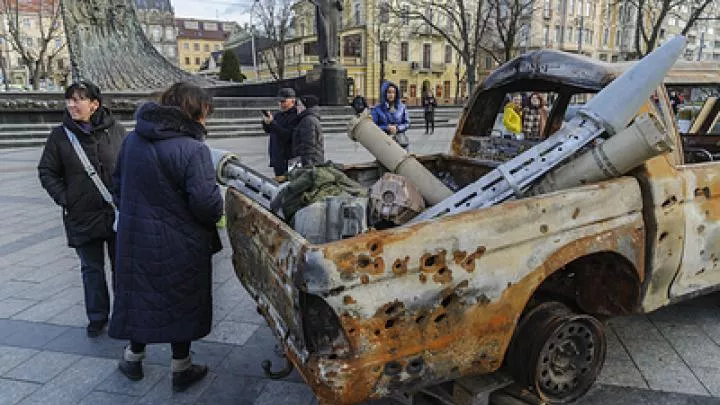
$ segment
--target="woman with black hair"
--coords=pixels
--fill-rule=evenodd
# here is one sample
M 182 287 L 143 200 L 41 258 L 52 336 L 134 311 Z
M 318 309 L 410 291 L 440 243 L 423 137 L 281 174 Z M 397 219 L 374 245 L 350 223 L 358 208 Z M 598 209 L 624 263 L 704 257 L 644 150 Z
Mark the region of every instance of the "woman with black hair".
M 114 274 L 115 234 L 112 228 L 115 217 L 113 206 L 104 198 L 110 199 L 108 189 L 112 183 L 112 175 L 120 148 L 126 133 L 122 126 L 103 105 L 100 89 L 89 81 L 81 81 L 72 84 L 65 91 L 66 108 L 61 125 L 54 128 L 48 138 L 38 165 L 38 172 L 41 185 L 62 209 L 68 245 L 75 249 L 80 259 L 86 311 L 89 321 L 86 331 L 89 337 L 98 337 L 107 323 L 110 309 L 110 300 L 105 273 L 105 248 L 110 259 L 111 267 Z M 105 197 L 95 182 L 99 182 L 106 192 Z M 86 159 L 89 166 L 85 165 L 81 159 Z
M 144 377 L 142 365 L 147 343 L 172 343 L 172 386 L 174 391 L 182 391 L 207 374 L 207 366 L 191 364 L 190 343 L 205 336 L 210 332 L 212 316 L 211 256 L 222 248 L 216 226 L 223 212 L 223 201 L 216 181 L 209 148 L 204 144 L 206 119 L 213 110 L 212 99 L 203 89 L 188 83 L 176 83 L 163 93 L 159 103 L 150 102 L 140 107 L 136 115 L 136 128 L 127 137 L 122 147 L 114 176 L 114 194 L 119 211 L 117 235 L 117 252 L 115 300 L 109 331 L 111 337 L 130 340 L 119 364 L 120 371 L 131 380 L 140 380 Z

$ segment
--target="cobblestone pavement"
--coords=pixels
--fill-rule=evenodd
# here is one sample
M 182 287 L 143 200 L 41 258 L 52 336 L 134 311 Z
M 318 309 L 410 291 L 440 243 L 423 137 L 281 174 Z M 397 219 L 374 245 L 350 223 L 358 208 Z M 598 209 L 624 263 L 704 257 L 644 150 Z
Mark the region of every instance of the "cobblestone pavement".
M 0 150 L 0 324 L 0 404 L 186 404 L 309 405 L 317 403 L 296 372 L 284 380 L 270 380 L 263 377 L 259 362 L 265 359 L 282 360 L 273 352 L 274 340 L 264 321 L 256 314 L 253 303 L 232 273 L 229 245 L 214 258 L 214 325 L 211 335 L 193 345 L 195 359 L 210 365 L 211 373 L 203 382 L 182 394 L 171 394 L 169 378 L 170 353 L 166 344 L 148 347 L 145 380 L 129 383 L 115 368 L 124 343 L 102 336 L 96 339 L 87 338 L 79 264 L 75 252 L 67 247 L 59 210 L 40 187 L 35 169 L 41 148 Z M 598 385 L 579 404 L 720 404 L 720 318 L 718 314 L 720 295 L 711 295 L 649 314 L 610 321 L 608 358 Z M 210 141 L 212 146 L 238 152 L 247 163 L 266 173 L 266 138 L 242 138 Z M 327 157 L 341 163 L 373 160 L 362 147 L 337 134 L 328 136 L 326 141 Z M 452 130 L 440 129 L 433 135 L 422 135 L 420 131 L 411 131 L 412 150 L 420 154 L 447 150 Z M 375 405 L 391 405 L 391 400 L 371 402 Z

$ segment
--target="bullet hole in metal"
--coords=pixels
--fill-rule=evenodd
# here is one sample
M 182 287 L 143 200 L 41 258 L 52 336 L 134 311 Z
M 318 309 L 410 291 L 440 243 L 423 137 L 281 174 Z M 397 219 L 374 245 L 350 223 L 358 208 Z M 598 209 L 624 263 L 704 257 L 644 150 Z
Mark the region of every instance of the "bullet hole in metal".
M 572 219 L 577 219 L 577 217 L 578 217 L 580 213 L 580 209 L 579 208 L 575 208 L 575 209 L 572 215 Z
M 700 256 L 704 256 L 705 254 L 705 250 L 702 250 L 699 252 Z
M 348 295 L 347 295 L 343 297 L 343 303 L 346 305 L 350 305 L 356 303 L 356 301 L 352 296 Z
M 542 224 L 540 227 L 540 232 L 543 233 L 547 233 L 548 231 L 548 226 L 546 224 Z
M 385 329 L 389 329 L 393 327 L 395 322 L 395 320 L 393 319 L 388 319 L 385 324 Z
M 446 317 L 447 316 L 446 313 L 444 313 L 439 315 L 434 319 L 435 324 L 436 323 L 438 323 L 444 320 Z
M 442 267 L 438 270 L 438 274 L 442 275 L 446 273 L 448 269 L 447 267 Z
M 459 367 L 456 366 L 452 368 L 450 372 L 452 373 L 450 374 L 454 374 L 454 375 L 459 373 Z
M 362 274 L 361 279 L 362 284 L 368 284 L 369 282 L 369 276 L 367 275 L 363 275 Z
M 350 334 L 354 334 L 356 330 L 353 328 L 352 328 L 348 330 L 349 335 Z
M 430 256 L 425 259 L 424 264 L 425 267 L 431 267 L 435 265 L 436 258 L 433 254 L 433 256 Z
M 697 232 L 699 233 L 703 233 L 705 229 L 705 226 L 703 225 L 699 225 L 697 228 Z
M 338 355 L 334 353 L 332 355 L 331 353 L 328 357 L 330 360 L 334 360 L 338 358 Z
M 381 332 L 380 331 L 379 329 L 376 329 L 374 332 L 375 335 L 378 336 L 379 336 Z
M 402 304 L 398 302 L 396 302 L 392 304 L 385 309 L 385 313 L 388 315 L 391 315 L 397 312 L 402 308 Z
M 419 324 L 420 323 L 421 323 L 425 320 L 425 316 L 423 315 L 418 316 L 415 320 L 415 322 Z
M 673 195 L 664 201 L 661 206 L 663 207 L 661 208 L 667 208 L 677 203 L 677 197 Z
M 423 370 L 424 366 L 424 359 L 421 357 L 410 360 L 407 365 L 406 370 L 409 374 L 417 374 L 421 372 Z
M 402 369 L 402 365 L 400 363 L 396 362 L 390 362 L 386 364 L 384 369 L 384 373 L 389 376 L 395 376 L 401 373 Z
M 701 197 L 710 198 L 711 196 L 710 188 L 706 186 L 707 187 L 700 188 L 696 188 L 695 191 L 695 196 L 697 197 Z
M 427 282 L 427 278 L 424 274 L 420 274 L 419 277 L 419 279 L 421 283 L 425 283 Z
M 701 268 L 695 275 L 699 275 L 705 272 L 705 268 Z
M 370 251 L 374 253 L 375 252 L 378 250 L 378 244 L 376 243 L 372 243 L 370 246 Z
M 374 372 L 376 372 L 380 371 L 380 367 L 378 366 L 376 366 L 372 368 L 373 373 Z
M 441 301 L 441 305 L 446 308 L 450 305 L 455 297 L 455 295 L 454 294 L 450 294 Z
M 356 279 L 357 277 L 357 275 L 353 272 L 341 272 L 340 275 L 341 280 L 346 281 L 352 281 Z
M 358 266 L 361 268 L 365 268 L 369 266 L 371 262 L 370 258 L 368 256 L 364 255 L 360 255 L 358 258 Z
M 339 286 L 328 291 L 329 295 L 334 296 L 336 296 L 343 292 L 345 290 L 345 286 Z
M 661 242 L 668 236 L 668 232 L 665 231 L 664 233 L 663 231 L 659 237 L 659 241 Z
M 545 208 L 541 209 L 541 214 L 545 214 L 547 212 Z

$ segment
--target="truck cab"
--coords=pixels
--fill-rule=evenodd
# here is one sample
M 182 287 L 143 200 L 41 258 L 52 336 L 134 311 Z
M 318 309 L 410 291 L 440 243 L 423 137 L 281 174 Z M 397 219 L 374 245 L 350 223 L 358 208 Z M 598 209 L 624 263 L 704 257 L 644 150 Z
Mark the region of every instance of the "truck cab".
M 351 404 L 407 392 L 469 376 L 507 370 L 519 384 L 529 387 L 547 403 L 565 403 L 581 397 L 590 387 L 603 366 L 605 351 L 604 318 L 644 312 L 720 288 L 720 162 L 686 164 L 667 93 L 662 84 L 639 112 L 654 115 L 675 140 L 675 150 L 649 160 L 626 175 L 603 181 L 504 202 L 494 206 L 384 230 L 372 230 L 354 237 L 321 244 L 311 244 L 286 223 L 232 187 L 227 194 L 228 228 L 237 276 L 254 299 L 287 355 L 322 404 Z M 560 128 L 571 104 L 588 99 L 625 70 L 628 65 L 608 64 L 565 53 L 545 50 L 523 55 L 497 69 L 476 90 L 464 110 L 448 154 L 419 157 L 419 161 L 434 174 L 462 188 L 530 146 L 532 141 L 496 137 L 494 131 L 508 93 L 537 92 L 554 96 L 541 139 Z M 369 188 L 386 170 L 376 162 L 343 167 L 346 174 Z

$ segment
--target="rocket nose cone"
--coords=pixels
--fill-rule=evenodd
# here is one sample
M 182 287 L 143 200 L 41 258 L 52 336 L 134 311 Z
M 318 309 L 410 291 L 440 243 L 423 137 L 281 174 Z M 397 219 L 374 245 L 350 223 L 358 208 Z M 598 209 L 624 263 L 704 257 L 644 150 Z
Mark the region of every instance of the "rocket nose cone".
M 613 133 L 621 131 L 635 115 L 657 87 L 663 82 L 663 78 L 675 63 L 685 47 L 687 40 L 684 36 L 676 36 L 643 58 L 607 86 L 587 103 L 583 109 L 603 120 L 607 131 Z

